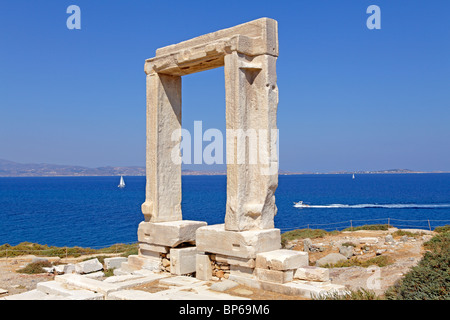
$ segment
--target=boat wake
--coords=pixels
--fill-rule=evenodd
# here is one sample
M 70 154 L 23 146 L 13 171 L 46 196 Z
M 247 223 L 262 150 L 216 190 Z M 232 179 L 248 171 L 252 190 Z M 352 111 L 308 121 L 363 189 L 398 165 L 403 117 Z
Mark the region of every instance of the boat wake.
M 340 204 L 318 205 L 303 205 L 305 204 L 299 205 L 295 204 L 294 207 L 301 208 L 331 208 L 335 209 L 340 208 L 347 209 L 352 208 L 356 209 L 367 208 L 383 208 L 406 209 L 427 209 L 446 208 L 450 208 L 450 204 L 356 204 L 352 205 L 346 204 Z

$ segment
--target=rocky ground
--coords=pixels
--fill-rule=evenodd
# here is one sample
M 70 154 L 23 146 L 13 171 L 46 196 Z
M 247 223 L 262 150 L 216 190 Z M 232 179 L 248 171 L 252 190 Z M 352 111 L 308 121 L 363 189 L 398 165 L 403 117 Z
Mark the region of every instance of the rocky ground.
M 380 295 L 398 280 L 413 266 L 417 264 L 424 252 L 422 244 L 432 237 L 432 233 L 425 231 L 413 237 L 409 236 L 395 236 L 391 238 L 385 238 L 397 230 L 391 229 L 387 231 L 364 231 L 344 232 L 334 235 L 328 235 L 322 238 L 312 239 L 310 243 L 309 252 L 310 265 L 316 265 L 317 261 L 331 253 L 340 253 L 343 244 L 354 244 L 352 252 L 349 260 L 367 261 L 372 258 L 382 256 L 388 257 L 393 263 L 383 267 L 370 266 L 366 267 L 357 266 L 336 268 L 330 268 L 330 277 L 332 283 L 345 285 L 348 289 L 356 289 L 360 288 L 371 289 Z M 0 297 L 17 294 L 35 289 L 38 282 L 54 280 L 54 274 L 46 274 L 28 275 L 15 272 L 32 261 L 34 256 L 22 256 L 0 260 Z M 247 287 L 240 285 L 225 292 L 231 295 L 261 300 L 296 299 L 292 297 Z M 304 239 L 289 241 L 286 247 L 296 250 L 304 251 Z M 60 260 L 59 263 L 72 263 L 84 260 L 88 256 L 82 256 L 77 258 Z M 147 285 L 137 289 L 151 292 L 157 288 L 159 284 L 155 283 L 154 287 Z M 49 258 L 51 262 L 60 258 Z
M 312 242 L 314 249 L 309 254 L 310 265 L 315 265 L 319 259 L 325 257 L 331 253 L 339 253 L 343 244 L 351 243 L 355 245 L 353 249 L 353 254 L 349 259 L 363 262 L 376 257 L 383 256 L 387 257 L 392 263 L 383 267 L 372 266 L 364 267 L 358 266 L 335 268 L 330 268 L 330 276 L 332 283 L 345 285 L 347 288 L 355 290 L 359 288 L 369 289 L 374 291 L 379 295 L 383 294 L 385 290 L 391 286 L 419 262 L 424 253 L 423 243 L 431 239 L 434 233 L 426 230 L 402 229 L 415 234 L 415 236 L 393 236 L 391 242 L 386 242 L 386 237 L 391 234 L 395 234 L 396 228 L 392 228 L 387 231 L 371 231 L 365 230 L 350 232 L 342 232 L 336 235 L 328 235 L 322 238 L 313 239 Z M 295 240 L 288 243 L 287 247 L 297 250 L 303 250 L 304 246 L 304 240 Z

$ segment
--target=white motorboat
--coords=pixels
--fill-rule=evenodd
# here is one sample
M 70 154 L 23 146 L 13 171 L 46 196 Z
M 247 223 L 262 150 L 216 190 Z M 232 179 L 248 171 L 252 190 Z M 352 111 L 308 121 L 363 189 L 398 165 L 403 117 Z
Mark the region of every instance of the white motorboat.
M 309 207 L 309 205 L 303 203 L 303 201 L 297 201 L 299 202 L 294 202 L 294 207 L 301 208 Z

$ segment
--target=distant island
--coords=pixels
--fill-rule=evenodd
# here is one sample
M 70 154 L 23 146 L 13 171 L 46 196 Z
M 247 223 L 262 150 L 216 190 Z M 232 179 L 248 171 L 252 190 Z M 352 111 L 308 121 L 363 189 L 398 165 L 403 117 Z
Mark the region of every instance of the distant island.
M 146 172 L 145 167 L 135 166 L 109 166 L 92 168 L 81 166 L 48 164 L 44 163 L 36 164 L 26 164 L 0 159 L 0 177 L 33 177 L 56 176 L 138 176 L 145 176 Z M 293 172 L 280 170 L 278 175 L 324 174 L 385 174 L 408 173 L 448 173 L 443 171 L 425 172 L 406 169 L 390 169 L 388 170 L 366 171 L 341 171 L 325 173 L 311 172 Z M 226 175 L 226 171 L 205 171 L 183 170 L 182 175 Z

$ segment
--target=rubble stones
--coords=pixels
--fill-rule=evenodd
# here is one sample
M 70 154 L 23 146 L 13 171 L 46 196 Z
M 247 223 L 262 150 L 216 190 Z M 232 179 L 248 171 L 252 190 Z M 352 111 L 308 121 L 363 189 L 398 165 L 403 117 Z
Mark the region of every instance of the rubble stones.
M 313 245 L 312 240 L 309 238 L 307 238 L 303 240 L 303 244 L 304 248 L 303 251 L 308 252 L 310 252 Z
M 97 258 L 85 261 L 75 264 L 75 269 L 76 273 L 83 274 L 91 273 L 94 272 L 99 271 L 103 269 L 103 265 L 99 262 Z
M 105 268 L 107 269 L 111 269 L 120 268 L 122 263 L 127 261 L 127 258 L 123 257 L 113 257 L 111 258 L 105 258 L 104 260 Z
M 392 235 L 391 236 L 390 234 L 385 237 L 385 242 L 389 244 L 390 244 L 394 243 L 394 239 Z
M 353 256 L 353 251 L 354 247 L 352 246 L 341 246 L 339 249 L 339 253 L 346 257 L 347 258 L 349 258 Z
M 332 265 L 342 261 L 346 261 L 347 259 L 347 257 L 339 253 L 331 253 L 326 256 L 316 261 L 316 266 L 320 267 L 323 266 L 328 265 L 326 264 Z
M 256 268 L 261 268 L 275 270 L 282 270 L 280 271 L 297 269 L 297 268 L 308 265 L 308 253 L 304 252 L 283 249 L 260 253 L 256 255 Z
M 296 269 L 296 270 L 294 274 L 294 278 L 297 279 L 311 281 L 320 281 L 325 282 L 330 280 L 329 274 L 329 270 L 328 268 L 324 268 L 311 266 L 307 266 Z

